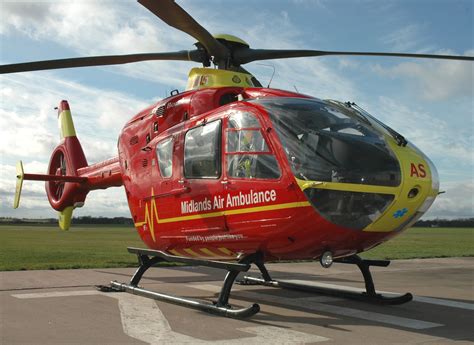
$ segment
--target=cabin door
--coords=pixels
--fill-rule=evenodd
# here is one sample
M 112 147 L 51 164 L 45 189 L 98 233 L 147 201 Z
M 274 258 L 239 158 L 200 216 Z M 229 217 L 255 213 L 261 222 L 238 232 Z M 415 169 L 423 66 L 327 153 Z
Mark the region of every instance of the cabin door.
M 224 221 L 223 210 L 216 202 L 222 193 L 222 173 L 221 154 L 222 120 L 210 120 L 197 126 L 192 125 L 184 134 L 182 178 L 178 181 L 186 191 L 180 198 L 180 211 L 182 233 L 186 238 L 188 242 L 194 240 L 204 242 L 214 241 L 217 233 L 227 231 Z
M 230 232 L 234 233 L 267 236 L 276 235 L 291 225 L 291 218 L 294 212 L 296 197 L 287 173 L 283 172 L 277 159 L 275 147 L 271 142 L 268 134 L 272 130 L 266 130 L 258 114 L 252 109 L 247 110 L 240 110 L 232 112 L 225 120 L 224 124 L 225 128 L 223 141 L 224 151 L 224 178 L 223 185 L 226 191 L 225 196 L 225 222 Z

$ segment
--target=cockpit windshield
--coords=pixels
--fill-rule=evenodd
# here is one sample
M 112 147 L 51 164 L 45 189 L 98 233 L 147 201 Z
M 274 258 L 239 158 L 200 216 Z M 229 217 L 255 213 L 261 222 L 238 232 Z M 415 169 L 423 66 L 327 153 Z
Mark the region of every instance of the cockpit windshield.
M 367 118 L 353 110 L 346 108 L 343 104 L 315 99 L 289 98 L 270 98 L 251 101 L 264 107 L 268 112 L 282 144 L 293 172 L 297 178 L 305 180 L 391 186 L 396 186 L 400 184 L 401 176 L 399 163 L 384 139 L 383 135 L 376 130 Z

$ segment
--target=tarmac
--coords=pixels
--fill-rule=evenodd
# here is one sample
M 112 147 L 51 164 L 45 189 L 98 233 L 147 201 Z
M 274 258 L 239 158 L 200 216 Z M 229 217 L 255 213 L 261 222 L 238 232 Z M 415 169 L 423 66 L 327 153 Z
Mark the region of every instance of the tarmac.
M 227 344 L 370 344 L 473 344 L 474 337 L 474 258 L 448 258 L 438 259 L 396 260 L 387 267 L 371 267 L 377 291 L 400 293 L 411 292 L 415 296 L 413 301 L 397 306 L 384 306 L 297 291 L 253 285 L 235 285 L 232 291 L 230 303 L 236 306 L 247 306 L 255 302 L 260 305 L 261 311 L 249 319 L 231 319 L 126 293 L 104 293 L 95 289 L 94 285 L 107 284 L 113 280 L 128 282 L 135 269 L 92 269 L 0 272 L 0 344 Z M 225 271 L 199 267 L 151 268 L 145 275 L 140 284 L 144 289 L 209 301 L 215 300 L 225 275 Z M 361 288 L 363 280 L 356 266 L 335 263 L 330 269 L 324 269 L 316 262 L 268 264 L 272 278 L 310 284 L 317 282 L 345 287 Z M 258 272 L 252 270 L 251 275 L 258 276 Z

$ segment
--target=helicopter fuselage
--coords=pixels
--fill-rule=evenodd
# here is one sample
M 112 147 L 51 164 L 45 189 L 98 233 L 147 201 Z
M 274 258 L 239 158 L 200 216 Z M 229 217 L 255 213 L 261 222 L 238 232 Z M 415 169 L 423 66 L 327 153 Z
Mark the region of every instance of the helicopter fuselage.
M 378 121 L 338 102 L 324 101 L 304 95 L 275 89 L 244 87 L 217 87 L 187 91 L 160 101 L 137 114 L 125 125 L 118 142 L 120 168 L 129 206 L 136 229 L 147 246 L 175 255 L 216 259 L 232 259 L 258 251 L 264 252 L 266 260 L 283 259 L 312 259 L 329 250 L 335 257 L 351 255 L 371 248 L 395 236 L 419 219 L 433 201 L 438 191 L 436 171 L 430 161 L 412 144 L 401 145 Z M 312 125 L 305 126 L 308 117 L 314 120 Z

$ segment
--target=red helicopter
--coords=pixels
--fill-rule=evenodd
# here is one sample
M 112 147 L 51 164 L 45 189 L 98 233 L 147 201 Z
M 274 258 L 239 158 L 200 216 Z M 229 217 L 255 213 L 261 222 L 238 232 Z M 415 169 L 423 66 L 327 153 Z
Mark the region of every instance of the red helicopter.
M 390 261 L 361 259 L 357 254 L 370 249 L 401 233 L 419 219 L 433 203 L 440 189 L 436 168 L 424 154 L 400 134 L 375 118 L 354 103 L 325 100 L 293 92 L 263 87 L 242 65 L 258 60 L 334 55 L 390 56 L 474 61 L 471 56 L 304 50 L 277 50 L 253 49 L 242 39 L 229 35 L 213 36 L 172 0 L 138 0 L 141 4 L 167 24 L 197 39 L 196 49 L 187 51 L 75 58 L 23 63 L 0 66 L 0 74 L 52 69 L 121 64 L 151 60 L 178 60 L 202 63 L 203 67 L 190 70 L 186 92 L 173 91 L 171 96 L 139 112 L 126 123 L 118 138 L 118 156 L 89 166 L 76 134 L 68 101 L 60 101 L 58 112 L 62 140 L 52 153 L 47 174 L 25 174 L 20 161 L 17 167 L 17 184 L 14 207 L 18 208 L 23 180 L 46 180 L 46 191 L 51 206 L 59 212 L 59 227 L 66 231 L 70 226 L 73 209 L 84 205 L 87 194 L 92 190 L 124 186 L 131 214 L 138 233 L 149 249 L 129 248 L 129 252 L 137 254 L 140 266 L 129 284 L 114 282 L 104 290 L 125 291 L 230 317 L 247 317 L 259 312 L 258 303 L 238 310 L 229 305 L 230 290 L 239 273 L 247 271 L 253 263 L 261 270 L 262 278 L 246 276 L 241 283 L 305 290 L 377 303 L 398 304 L 412 300 L 410 293 L 395 297 L 381 296 L 375 290 L 369 266 L 387 266 Z M 210 303 L 150 291 L 137 286 L 146 269 L 162 261 L 169 261 L 224 269 L 228 271 L 217 301 Z M 269 261 L 319 259 L 324 268 L 335 262 L 357 265 L 364 277 L 366 292 L 359 293 L 273 280 L 263 264 Z

